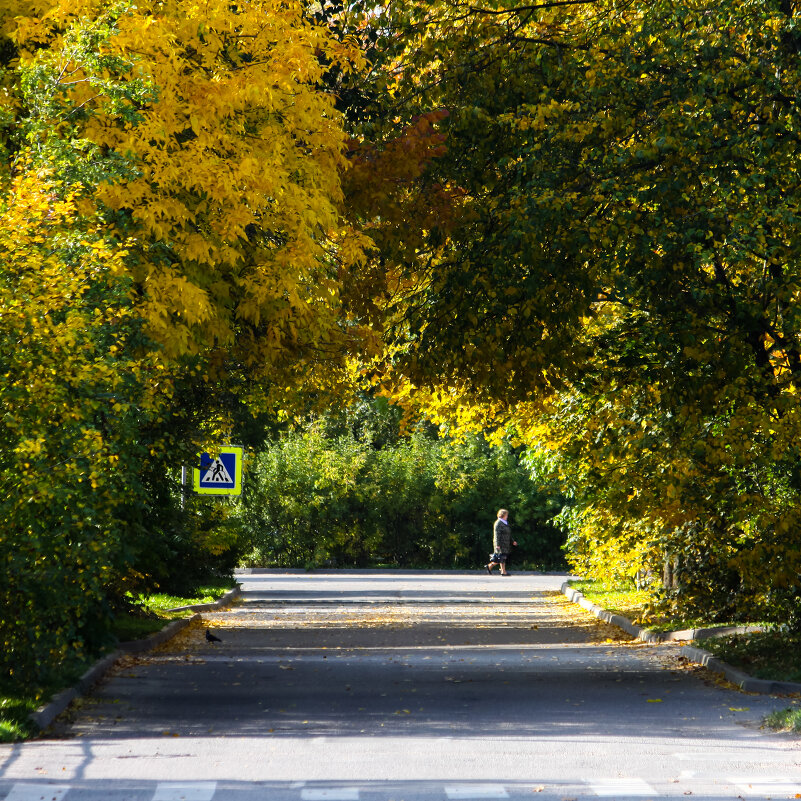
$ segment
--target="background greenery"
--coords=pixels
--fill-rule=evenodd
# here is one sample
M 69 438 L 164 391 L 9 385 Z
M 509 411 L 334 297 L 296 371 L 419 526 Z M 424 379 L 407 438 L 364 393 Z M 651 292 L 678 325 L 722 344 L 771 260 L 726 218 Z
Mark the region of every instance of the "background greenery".
M 492 528 L 498 508 L 508 508 L 517 545 L 513 557 L 514 565 L 550 569 L 565 567 L 561 546 L 565 536 L 548 521 L 561 506 L 560 498 L 538 488 L 517 451 L 508 444 L 492 446 L 479 433 L 456 440 L 438 434 L 432 426 L 420 424 L 402 436 L 399 410 L 381 401 L 362 400 L 345 414 L 319 416 L 301 429 L 291 430 L 262 446 L 250 463 L 242 505 L 234 514 L 250 548 L 246 562 L 264 566 L 366 566 L 475 568 L 485 564 L 492 549 Z

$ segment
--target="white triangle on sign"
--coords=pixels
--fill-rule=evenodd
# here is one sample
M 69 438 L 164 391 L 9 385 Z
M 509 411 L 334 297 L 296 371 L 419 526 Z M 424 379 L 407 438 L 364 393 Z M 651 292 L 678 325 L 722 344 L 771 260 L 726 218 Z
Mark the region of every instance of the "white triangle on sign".
M 234 482 L 221 459 L 218 456 L 213 462 L 203 478 L 201 483 L 208 484 L 232 484 Z

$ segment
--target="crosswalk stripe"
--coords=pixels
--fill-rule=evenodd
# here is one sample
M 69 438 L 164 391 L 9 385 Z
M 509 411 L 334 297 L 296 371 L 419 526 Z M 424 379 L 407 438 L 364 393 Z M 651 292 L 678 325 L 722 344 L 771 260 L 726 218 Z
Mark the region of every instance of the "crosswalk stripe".
M 60 801 L 69 790 L 70 785 L 50 785 L 17 783 L 13 785 L 5 801 Z
M 614 778 L 612 779 L 602 779 L 594 780 L 590 785 L 592 790 L 596 796 L 607 797 L 630 796 L 655 795 L 654 789 L 647 783 L 643 780 L 638 778 Z
M 594 796 L 616 799 L 636 798 L 643 799 L 667 798 L 669 794 L 658 792 L 647 782 L 639 778 L 600 778 L 581 782 Z M 759 797 L 801 797 L 801 778 L 728 777 L 728 783 L 736 787 L 744 798 Z M 196 782 L 158 782 L 150 801 L 214 801 L 217 785 L 216 781 Z M 0 800 L 5 801 L 62 801 L 70 790 L 80 789 L 83 796 L 93 791 L 85 787 L 75 788 L 70 785 L 27 782 L 16 782 L 3 800 L 3 787 L 0 785 Z M 286 789 L 298 794 L 299 801 L 360 801 L 360 787 L 309 787 L 307 781 L 286 783 Z M 509 790 L 502 784 L 466 784 L 441 786 L 448 801 L 479 801 L 483 799 L 510 799 Z M 699 777 L 686 778 L 697 785 Z M 371 793 L 381 792 L 378 788 L 372 786 Z M 143 786 L 140 791 L 147 793 Z M 514 788 L 510 792 L 520 792 Z
M 216 782 L 159 782 L 151 801 L 210 801 L 216 791 Z
M 461 785 L 459 786 L 445 786 L 445 792 L 449 799 L 453 799 L 455 801 L 459 799 L 504 799 L 509 797 L 504 787 L 496 785 Z
M 801 793 L 801 779 L 793 780 L 785 778 L 752 780 L 739 778 L 729 780 L 737 786 L 740 791 L 747 795 L 753 794 L 760 795 L 793 795 Z

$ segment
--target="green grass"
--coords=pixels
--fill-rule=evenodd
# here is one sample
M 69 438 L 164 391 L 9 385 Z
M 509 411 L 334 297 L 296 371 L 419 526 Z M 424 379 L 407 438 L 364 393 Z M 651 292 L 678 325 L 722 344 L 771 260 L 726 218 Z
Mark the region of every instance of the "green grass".
M 636 623 L 654 631 L 669 631 L 726 626 L 740 626 L 749 625 L 748 621 L 735 621 L 715 622 L 702 617 L 684 618 L 669 618 L 648 608 L 649 593 L 632 587 L 609 586 L 600 581 L 588 580 L 570 581 L 570 586 L 582 593 L 589 600 L 605 609 L 624 616 Z
M 27 717 L 39 707 L 43 701 L 33 696 L 21 696 L 14 694 L 8 689 L 5 694 L 0 686 L 0 743 L 11 742 L 25 739 L 33 734 L 35 728 Z
M 701 642 L 702 647 L 724 661 L 756 678 L 780 681 L 801 682 L 801 634 L 791 634 L 774 631 L 706 639 Z M 581 580 L 569 583 L 589 600 L 605 609 L 624 616 L 655 631 L 663 631 L 724 626 L 755 625 L 754 621 L 711 621 L 700 618 L 684 619 L 670 619 L 647 616 L 647 593 L 632 588 L 610 587 L 598 581 Z M 794 720 L 801 720 L 801 712 L 794 710 Z
M 777 710 L 769 714 L 765 719 L 765 725 L 778 731 L 801 732 L 801 708 L 789 708 L 782 710 Z
M 635 588 L 611 587 L 599 581 L 589 580 L 570 581 L 570 586 L 580 592 L 590 601 L 598 605 L 604 609 L 623 616 L 637 622 L 642 616 L 648 597 L 647 592 Z
M 801 634 L 792 634 L 776 631 L 703 640 L 703 648 L 729 664 L 744 671 L 755 678 L 782 681 L 801 682 Z
M 119 614 L 114 621 L 113 633 L 117 641 L 121 642 L 143 638 L 161 629 L 172 620 L 189 616 L 192 612 L 171 613 L 166 611 L 170 608 L 212 602 L 236 585 L 230 580 L 200 586 L 192 596 L 177 596 L 161 594 L 129 599 L 132 604 L 129 614 Z M 74 664 L 46 684 L 23 692 L 9 686 L 0 685 L 0 742 L 13 742 L 30 738 L 37 733 L 28 716 L 59 691 L 73 685 L 80 675 L 88 669 L 101 654 L 96 654 L 82 662 Z
M 170 621 L 192 615 L 192 611 L 174 612 L 167 611 L 179 607 L 213 602 L 235 586 L 234 582 L 224 580 L 216 583 L 211 583 L 198 587 L 192 596 L 179 596 L 161 593 L 140 597 L 128 596 L 132 604 L 131 614 L 118 616 L 115 620 L 113 630 L 117 640 L 121 642 L 143 638 L 161 629 Z
M 154 611 L 163 612 L 168 609 L 183 606 L 213 602 L 235 586 L 234 582 L 225 581 L 214 584 L 208 584 L 197 588 L 193 597 L 187 597 L 164 594 L 155 594 L 148 596 L 145 600 L 147 607 Z
M 26 739 L 36 734 L 36 728 L 28 716 L 59 691 L 71 686 L 89 666 L 89 663 L 74 662 L 70 667 L 63 667 L 63 673 L 40 687 L 22 692 L 15 688 L 0 685 L 0 742 L 13 742 Z

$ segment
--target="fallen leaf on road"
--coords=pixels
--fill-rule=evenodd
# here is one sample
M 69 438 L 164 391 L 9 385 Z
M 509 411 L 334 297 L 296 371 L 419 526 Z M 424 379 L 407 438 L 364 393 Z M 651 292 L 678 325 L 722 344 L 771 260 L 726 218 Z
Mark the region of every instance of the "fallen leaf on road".
M 734 712 L 749 711 L 750 708 L 746 707 L 729 707 L 729 710 Z M 795 797 L 801 797 L 801 793 Z
M 647 699 L 647 703 L 661 703 L 662 701 L 662 699 Z

